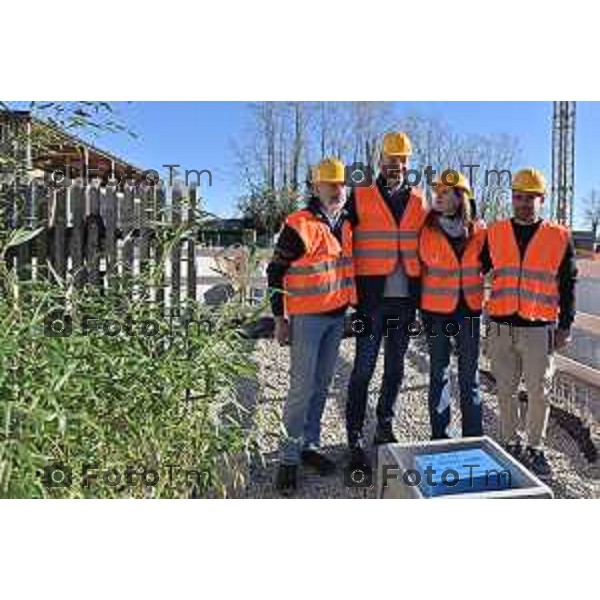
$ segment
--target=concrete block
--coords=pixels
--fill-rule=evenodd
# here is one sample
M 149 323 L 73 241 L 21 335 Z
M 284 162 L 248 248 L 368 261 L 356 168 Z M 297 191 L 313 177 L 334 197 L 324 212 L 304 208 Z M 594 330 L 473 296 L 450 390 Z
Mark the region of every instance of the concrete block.
M 437 498 L 553 498 L 553 491 L 487 435 L 479 438 L 459 438 L 448 440 L 391 444 L 380 446 L 377 459 L 376 494 L 378 498 L 432 499 Z

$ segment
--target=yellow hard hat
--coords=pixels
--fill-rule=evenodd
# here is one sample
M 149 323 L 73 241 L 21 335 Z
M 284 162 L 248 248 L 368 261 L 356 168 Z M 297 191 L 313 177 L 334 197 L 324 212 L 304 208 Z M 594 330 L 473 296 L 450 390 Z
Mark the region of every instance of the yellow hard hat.
M 409 138 L 407 134 L 403 132 L 391 132 L 384 135 L 382 146 L 382 154 L 390 156 L 408 156 L 412 154 L 412 146 Z
M 326 183 L 344 183 L 345 179 L 345 168 L 343 163 L 337 159 L 333 158 L 325 158 L 317 164 L 314 170 L 314 174 L 313 179 L 315 183 L 325 182 Z
M 546 195 L 546 181 L 542 172 L 533 168 L 526 168 L 517 172 L 512 179 L 512 187 L 513 191 L 528 193 L 533 193 L 542 195 Z
M 433 184 L 436 190 L 450 189 L 453 188 L 464 190 L 467 194 L 469 198 L 473 197 L 472 189 L 466 176 L 462 172 L 449 168 L 444 170 L 438 179 Z

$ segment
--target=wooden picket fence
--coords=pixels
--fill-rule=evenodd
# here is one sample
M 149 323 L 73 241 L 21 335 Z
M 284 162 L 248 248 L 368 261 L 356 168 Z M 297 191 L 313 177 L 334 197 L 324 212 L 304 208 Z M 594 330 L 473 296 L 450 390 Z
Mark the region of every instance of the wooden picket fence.
M 23 187 L 0 187 L 0 196 L 7 206 L 6 225 L 11 228 L 43 229 L 35 238 L 11 250 L 7 259 L 22 280 L 36 279 L 53 276 L 72 282 L 77 288 L 89 283 L 105 289 L 128 276 L 138 274 L 150 263 L 164 262 L 165 267 L 154 291 L 157 305 L 175 307 L 193 301 L 203 302 L 202 288 L 232 282 L 230 277 L 206 268 L 198 272 L 197 260 L 202 257 L 219 258 L 224 249 L 203 245 L 197 188 L 181 186 L 125 186 L 118 189 L 107 186 L 84 185 L 77 181 L 70 187 L 50 189 L 40 181 L 34 181 Z M 161 256 L 158 232 L 167 228 L 176 229 L 186 224 L 187 231 L 179 242 L 173 245 L 168 256 Z M 266 280 L 262 274 L 249 274 L 246 283 L 250 297 L 266 287 Z
M 193 226 L 196 217 L 197 197 L 195 188 L 157 186 L 116 188 L 85 185 L 75 181 L 71 187 L 50 189 L 41 182 L 35 181 L 21 188 L 11 187 L 0 190 L 6 206 L 6 225 L 11 228 L 43 229 L 35 238 L 12 249 L 7 258 L 21 279 L 36 279 L 53 276 L 70 281 L 75 286 L 91 284 L 106 288 L 114 281 L 140 272 L 149 262 L 161 260 L 157 231 L 162 227 L 178 228 L 183 222 Z M 197 277 L 195 256 L 197 240 L 193 234 L 184 237 L 172 249 L 167 261 L 170 267 L 156 291 L 156 301 L 162 305 L 166 294 L 172 307 L 179 305 L 182 295 L 189 299 L 196 300 Z

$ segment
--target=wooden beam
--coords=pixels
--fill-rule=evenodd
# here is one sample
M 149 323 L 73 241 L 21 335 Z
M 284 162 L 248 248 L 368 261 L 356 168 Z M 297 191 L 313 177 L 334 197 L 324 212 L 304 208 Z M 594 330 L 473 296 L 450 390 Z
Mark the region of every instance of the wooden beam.
M 600 371 L 597 370 L 559 354 L 555 356 L 556 369 L 561 373 L 567 374 L 591 387 L 600 390 Z

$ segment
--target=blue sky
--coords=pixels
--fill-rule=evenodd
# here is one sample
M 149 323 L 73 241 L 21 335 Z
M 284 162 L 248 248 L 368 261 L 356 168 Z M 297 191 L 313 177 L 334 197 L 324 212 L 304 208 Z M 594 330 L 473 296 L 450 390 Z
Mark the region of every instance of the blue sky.
M 166 170 L 160 166 L 167 163 L 178 163 L 185 169 L 210 169 L 213 175 L 213 186 L 204 188 L 207 209 L 222 215 L 234 215 L 236 198 L 241 194 L 235 172 L 232 154 L 232 145 L 235 139 L 242 135 L 249 118 L 246 102 L 135 102 L 116 104 L 123 119 L 139 135 L 139 139 L 131 139 L 123 135 L 105 134 L 96 139 L 96 144 L 142 167 L 153 168 L 166 175 Z M 398 102 L 398 114 L 415 111 L 439 117 L 457 132 L 474 133 L 505 133 L 517 136 L 522 150 L 523 164 L 541 168 L 550 180 L 551 172 L 551 102 Z M 576 171 L 576 199 L 586 195 L 592 187 L 600 188 L 600 172 L 597 165 L 597 150 L 600 137 L 600 103 L 579 102 L 577 106 Z

